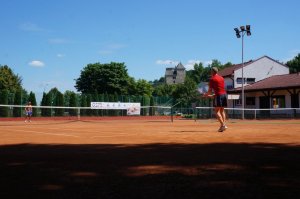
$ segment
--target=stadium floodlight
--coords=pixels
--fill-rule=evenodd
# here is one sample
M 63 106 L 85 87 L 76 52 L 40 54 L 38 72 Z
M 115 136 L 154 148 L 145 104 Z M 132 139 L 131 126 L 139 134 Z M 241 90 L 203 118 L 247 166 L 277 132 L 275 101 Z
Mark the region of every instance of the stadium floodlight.
M 234 29 L 236 33 L 237 38 L 240 38 L 241 36 L 238 28 L 234 28 Z
M 251 35 L 250 26 L 251 25 L 246 25 L 246 28 L 247 36 L 250 36 Z
M 250 26 L 251 25 L 246 25 L 246 29 L 245 30 L 245 26 L 240 26 L 240 31 L 238 28 L 234 28 L 234 29 L 236 33 L 237 38 L 243 37 L 242 38 L 242 98 L 241 96 L 242 100 L 242 119 L 244 119 L 244 110 L 245 106 L 244 87 L 244 70 L 243 72 L 244 66 L 244 36 L 246 32 L 247 36 L 250 36 L 251 35 Z

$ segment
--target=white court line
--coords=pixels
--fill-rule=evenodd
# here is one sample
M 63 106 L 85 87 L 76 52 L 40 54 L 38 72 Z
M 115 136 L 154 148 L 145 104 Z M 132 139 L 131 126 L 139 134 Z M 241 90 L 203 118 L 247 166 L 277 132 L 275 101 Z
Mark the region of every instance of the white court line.
M 92 136 L 88 138 L 92 139 L 95 138 L 99 138 L 112 137 L 123 137 L 127 135 L 99 135 L 97 136 Z
M 98 131 L 89 130 L 81 129 L 76 128 L 78 129 L 70 128 L 48 128 L 46 129 L 53 130 L 61 130 L 65 131 L 64 130 L 73 132 L 78 133 L 94 133 L 99 131 L 99 129 L 95 129 Z
M 114 132 L 113 135 L 107 135 L 112 133 L 108 131 L 105 132 L 99 132 L 101 133 L 100 135 L 92 136 L 88 137 L 91 139 L 96 138 L 113 137 L 117 137 L 132 136 L 137 135 L 137 133 L 122 133 Z M 102 134 L 103 133 L 105 134 Z
M 27 132 L 39 134 L 51 135 L 62 136 L 71 137 L 75 137 L 80 138 L 80 136 L 66 134 L 62 134 L 52 133 L 41 132 L 37 131 L 39 132 L 35 131 L 23 130 L 16 130 L 16 129 L 13 131 L 26 132 Z

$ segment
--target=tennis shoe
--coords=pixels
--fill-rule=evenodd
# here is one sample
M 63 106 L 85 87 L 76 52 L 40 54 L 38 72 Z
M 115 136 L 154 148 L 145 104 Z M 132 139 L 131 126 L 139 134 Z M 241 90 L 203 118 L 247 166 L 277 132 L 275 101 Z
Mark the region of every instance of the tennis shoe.
M 224 126 L 221 126 L 218 131 L 218 132 L 222 132 L 226 130 L 228 128 L 225 124 Z
M 224 126 L 221 126 L 218 130 L 218 132 L 223 132 L 223 128 L 222 127 Z

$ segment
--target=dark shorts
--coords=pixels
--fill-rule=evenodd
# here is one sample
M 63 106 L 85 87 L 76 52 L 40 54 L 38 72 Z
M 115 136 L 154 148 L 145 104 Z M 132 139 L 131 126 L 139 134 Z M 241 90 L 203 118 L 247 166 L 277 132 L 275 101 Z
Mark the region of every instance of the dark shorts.
M 26 116 L 32 116 L 32 111 L 26 111 Z
M 214 101 L 213 106 L 216 107 L 227 107 L 227 96 L 226 94 L 222 94 L 224 95 L 216 96 L 214 99 Z

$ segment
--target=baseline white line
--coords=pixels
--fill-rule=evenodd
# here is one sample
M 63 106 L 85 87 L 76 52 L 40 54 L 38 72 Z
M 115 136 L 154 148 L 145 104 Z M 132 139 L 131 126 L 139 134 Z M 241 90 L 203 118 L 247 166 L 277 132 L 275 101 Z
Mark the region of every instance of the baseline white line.
M 95 138 L 99 138 L 112 137 L 122 137 L 122 136 L 112 135 L 105 135 L 101 136 L 92 136 L 88 138 L 92 139 Z M 124 134 L 123 136 L 124 137 Z
M 40 134 L 51 135 L 62 136 L 71 137 L 75 137 L 80 138 L 80 136 L 72 135 L 64 134 L 50 133 L 35 131 L 23 130 L 18 130 L 16 129 L 13 131 L 26 132 Z

